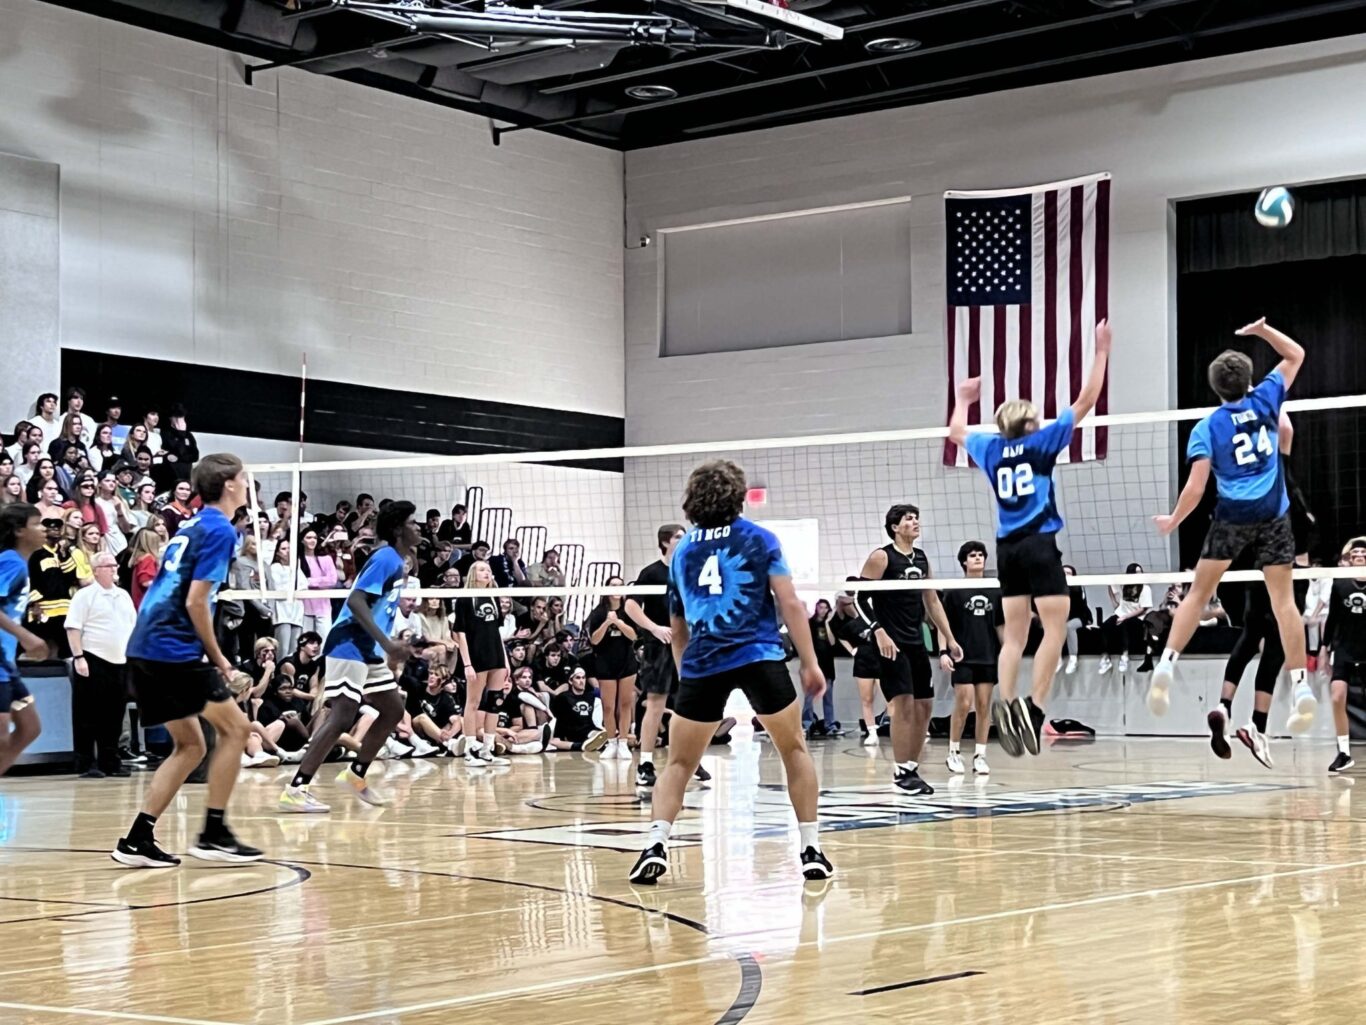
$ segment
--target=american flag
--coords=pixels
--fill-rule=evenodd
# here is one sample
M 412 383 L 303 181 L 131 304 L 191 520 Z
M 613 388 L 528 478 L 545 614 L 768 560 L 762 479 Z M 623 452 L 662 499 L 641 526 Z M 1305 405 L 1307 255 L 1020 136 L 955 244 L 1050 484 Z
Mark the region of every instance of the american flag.
M 1100 174 L 1016 191 L 946 192 L 948 415 L 952 414 L 958 380 L 976 375 L 982 378 L 981 400 L 969 410 L 969 424 L 991 423 L 998 404 L 1016 397 L 1034 402 L 1049 421 L 1076 399 L 1094 358 L 1095 324 L 1108 316 L 1110 175 Z M 1107 445 L 1106 428 L 1084 427 L 1075 432 L 1069 451 L 1060 454 L 1059 462 L 1105 458 Z M 943 462 L 949 466 L 969 466 L 966 452 L 946 441 Z M 1108 379 L 1096 407 L 1097 414 L 1108 411 Z

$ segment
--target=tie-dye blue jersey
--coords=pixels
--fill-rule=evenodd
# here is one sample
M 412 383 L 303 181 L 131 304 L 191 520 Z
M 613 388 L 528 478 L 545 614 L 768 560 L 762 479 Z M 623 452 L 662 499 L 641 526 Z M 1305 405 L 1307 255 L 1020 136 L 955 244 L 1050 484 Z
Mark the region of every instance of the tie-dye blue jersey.
M 670 612 L 686 620 L 691 634 L 682 659 L 681 675 L 684 679 L 710 676 L 756 662 L 784 658 L 775 603 L 769 585 L 769 576 L 791 576 L 778 540 L 771 532 L 741 517 L 726 527 L 691 529 L 678 544 L 670 565 Z

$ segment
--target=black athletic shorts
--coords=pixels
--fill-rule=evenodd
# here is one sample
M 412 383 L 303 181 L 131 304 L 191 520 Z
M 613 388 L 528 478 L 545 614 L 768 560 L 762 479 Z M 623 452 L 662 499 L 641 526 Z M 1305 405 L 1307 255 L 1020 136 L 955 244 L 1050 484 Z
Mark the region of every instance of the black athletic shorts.
M 501 641 L 497 639 L 497 635 L 486 636 L 482 639 L 477 636 L 469 645 L 470 661 L 471 668 L 477 673 L 482 673 L 504 668 L 507 664 L 505 653 Z
M 952 684 L 957 685 L 996 684 L 998 675 L 997 665 L 992 663 L 970 663 L 964 662 L 956 664 L 952 674 Z
M 642 645 L 640 649 L 640 661 L 637 680 L 637 686 L 643 693 L 668 696 L 676 692 L 679 685 L 676 664 L 671 646 L 654 642 Z
M 9 714 L 20 711 L 34 704 L 35 700 L 15 667 L 0 665 L 0 714 Z M 9 678 L 4 677 L 8 674 Z
M 857 647 L 853 660 L 853 673 L 856 679 L 879 679 L 882 671 L 880 654 L 875 643 L 867 642 Z
M 1254 551 L 1253 569 L 1261 569 L 1267 566 L 1293 565 L 1296 546 L 1290 517 L 1286 515 L 1271 520 L 1245 524 L 1231 523 L 1215 520 L 1211 523 L 1199 558 L 1220 561 L 1233 561 L 1250 548 Z
M 199 715 L 209 703 L 232 701 L 232 696 L 220 674 L 214 667 L 200 661 L 177 663 L 128 658 L 129 678 L 132 691 L 138 704 L 142 726 L 152 726 Z
M 1000 581 L 1002 597 L 1032 596 L 1039 597 L 1069 594 L 1067 579 L 1063 569 L 1055 533 L 1039 533 L 996 542 L 997 574 Z
M 743 691 L 757 715 L 773 715 L 782 711 L 796 700 L 796 690 L 783 660 L 753 662 L 712 676 L 681 679 L 673 714 L 695 722 L 720 722 L 724 717 L 724 710 L 731 693 L 737 688 Z
M 618 651 L 595 651 L 595 668 L 596 678 L 600 680 L 622 680 L 637 674 L 638 666 L 633 648 L 621 644 Z
M 899 696 L 910 695 L 917 699 L 932 699 L 934 695 L 933 676 L 928 654 L 923 647 L 902 647 L 894 659 L 880 658 L 879 677 L 882 693 L 888 702 Z
M 1332 669 L 1330 678 L 1334 681 L 1342 680 L 1346 682 L 1349 687 L 1361 688 L 1366 686 L 1366 662 L 1344 659 L 1339 659 L 1337 652 L 1332 652 Z

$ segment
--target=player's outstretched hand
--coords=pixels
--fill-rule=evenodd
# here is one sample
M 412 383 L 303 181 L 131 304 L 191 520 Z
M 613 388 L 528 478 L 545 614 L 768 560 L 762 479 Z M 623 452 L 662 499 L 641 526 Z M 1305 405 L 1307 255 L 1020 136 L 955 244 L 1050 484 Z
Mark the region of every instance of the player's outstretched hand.
M 1177 526 L 1177 521 L 1172 515 L 1166 514 L 1162 514 L 1153 516 L 1153 521 L 1159 533 L 1163 536 L 1169 535 Z
M 1107 318 L 1101 320 L 1096 326 L 1096 337 L 1095 348 L 1098 353 L 1109 353 L 1111 349 L 1113 334 Z
M 826 687 L 826 681 L 823 673 L 818 664 L 813 663 L 801 667 L 801 681 L 804 693 L 815 699 L 822 697 Z
M 1262 317 L 1257 320 L 1237 330 L 1235 334 L 1239 336 L 1245 336 L 1260 335 L 1266 327 L 1266 318 Z
M 979 400 L 981 392 L 981 377 L 974 377 L 963 380 L 957 387 L 957 394 L 960 401 L 970 404 Z

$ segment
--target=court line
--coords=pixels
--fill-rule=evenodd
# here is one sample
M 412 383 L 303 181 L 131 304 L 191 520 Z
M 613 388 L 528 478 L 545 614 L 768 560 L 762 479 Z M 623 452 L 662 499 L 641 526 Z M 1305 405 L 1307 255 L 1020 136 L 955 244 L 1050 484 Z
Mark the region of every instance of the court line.
M 830 945 L 954 927 L 1029 915 L 1103 905 L 1131 900 L 1262 882 L 1267 880 L 1303 876 L 1366 866 L 1364 860 L 1249 876 L 1184 884 L 1000 911 L 946 920 L 798 942 L 794 948 Z M 302 1025 L 340 1025 L 399 1015 L 526 996 L 552 989 L 569 989 L 643 975 L 661 973 L 714 962 L 721 963 L 732 960 L 731 955 L 718 954 L 549 982 L 531 984 L 475 995 L 468 995 L 311 1021 Z M 750 939 L 769 930 L 752 933 L 710 934 L 717 940 Z
M 132 1013 L 74 1007 L 61 1007 L 0 1001 L 0 1008 L 31 1012 L 58 1014 L 104 1019 L 139 1022 L 153 1022 L 162 1025 L 240 1025 L 240 1023 L 223 1022 L 207 1019 L 197 1019 L 141 1013 L 136 1014 Z

